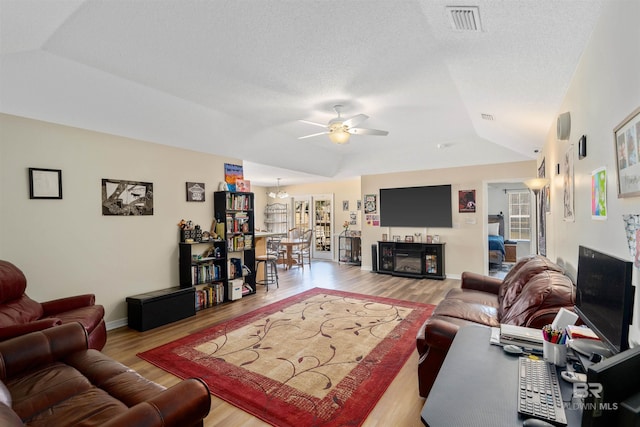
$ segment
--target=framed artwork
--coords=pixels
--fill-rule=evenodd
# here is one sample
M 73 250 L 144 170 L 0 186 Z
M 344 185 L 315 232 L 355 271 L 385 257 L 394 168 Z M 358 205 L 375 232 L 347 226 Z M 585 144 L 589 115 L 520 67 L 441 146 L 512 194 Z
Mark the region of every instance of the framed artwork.
M 591 211 L 592 219 L 607 219 L 607 205 L 606 182 L 606 168 L 595 169 L 592 173 L 591 186 Z
M 358 211 L 362 210 L 362 200 L 357 200 L 356 203 L 356 208 Z
M 57 169 L 28 168 L 29 176 L 30 199 L 62 199 L 62 171 Z
M 369 213 L 369 214 L 378 212 L 377 211 L 377 195 L 373 194 L 369 194 L 364 196 L 364 210 L 365 214 Z
M 640 196 L 640 106 L 623 120 L 614 130 L 614 138 L 616 154 L 616 168 L 618 188 L 617 189 L 619 198 L 626 197 Z
M 186 182 L 186 202 L 205 202 L 205 183 Z
M 571 222 L 575 222 L 574 205 L 574 169 L 573 150 L 573 146 L 570 146 L 565 153 L 563 160 L 563 217 L 564 221 Z
M 244 178 L 243 173 L 243 165 L 238 165 L 226 163 L 224 165 L 225 178 L 225 182 L 227 185 L 228 191 L 235 192 L 236 190 L 236 180 L 241 180 Z
M 102 179 L 102 214 L 106 216 L 132 216 L 153 215 L 153 183 L 110 179 Z
M 412 235 L 406 235 L 405 238 L 405 242 L 411 242 L 411 244 L 414 240 Z
M 396 242 L 400 242 L 400 236 L 398 235 L 394 235 L 393 237 L 393 241 Z
M 385 233 L 383 233 L 382 236 L 382 241 L 387 241 L 388 235 Z
M 349 209 L 349 202 L 348 200 L 344 200 L 342 203 L 343 211 L 348 211 Z
M 471 213 L 476 212 L 476 190 L 460 190 L 459 193 L 459 213 Z

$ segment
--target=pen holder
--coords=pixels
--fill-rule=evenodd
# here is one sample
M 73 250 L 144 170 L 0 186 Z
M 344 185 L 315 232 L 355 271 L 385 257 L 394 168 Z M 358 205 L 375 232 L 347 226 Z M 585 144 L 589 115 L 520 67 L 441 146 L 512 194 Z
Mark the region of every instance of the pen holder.
M 567 354 L 567 348 L 565 344 L 560 344 L 554 343 L 544 340 L 543 343 L 543 359 L 548 362 L 560 367 L 566 366 Z

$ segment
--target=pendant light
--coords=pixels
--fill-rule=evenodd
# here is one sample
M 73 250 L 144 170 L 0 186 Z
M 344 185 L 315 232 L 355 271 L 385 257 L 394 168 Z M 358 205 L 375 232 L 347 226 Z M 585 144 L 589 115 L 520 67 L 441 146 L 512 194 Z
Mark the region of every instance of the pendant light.
M 267 193 L 268 197 L 273 198 L 278 198 L 282 199 L 290 197 L 286 191 L 281 191 L 279 186 L 280 182 L 280 178 L 277 178 L 277 192 L 269 191 L 271 192 Z

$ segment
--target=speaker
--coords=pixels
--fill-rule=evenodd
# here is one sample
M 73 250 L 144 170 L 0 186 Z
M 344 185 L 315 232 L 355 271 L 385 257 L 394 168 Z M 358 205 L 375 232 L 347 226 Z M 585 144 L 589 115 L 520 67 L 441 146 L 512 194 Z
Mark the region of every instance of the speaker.
M 587 140 L 586 135 L 584 135 L 580 137 L 578 145 L 578 155 L 579 159 L 584 159 L 587 155 Z
M 372 243 L 371 247 L 372 267 L 372 272 L 377 272 L 378 270 L 378 262 L 377 249 L 377 245 Z
M 566 112 L 559 115 L 557 119 L 557 140 L 568 140 L 570 135 L 571 125 L 571 121 L 570 112 Z

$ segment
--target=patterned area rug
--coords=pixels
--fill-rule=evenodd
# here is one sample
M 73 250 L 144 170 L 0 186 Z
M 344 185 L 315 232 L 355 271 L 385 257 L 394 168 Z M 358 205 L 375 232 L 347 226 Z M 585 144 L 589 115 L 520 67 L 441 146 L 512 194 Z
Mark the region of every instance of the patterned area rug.
M 360 426 L 414 349 L 417 330 L 432 313 L 434 306 L 430 305 L 332 290 L 315 288 L 298 295 L 270 305 L 159 347 L 137 355 L 180 378 L 199 377 L 206 381 L 214 395 L 276 426 Z

